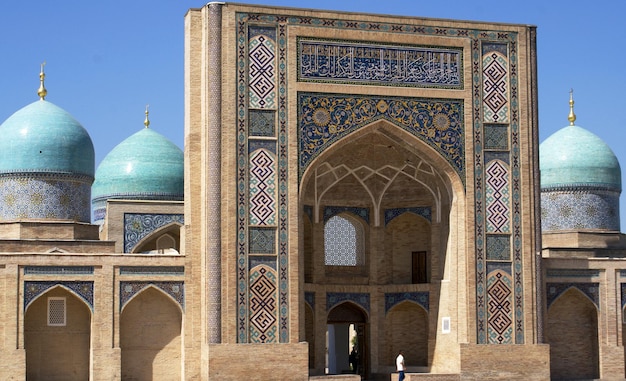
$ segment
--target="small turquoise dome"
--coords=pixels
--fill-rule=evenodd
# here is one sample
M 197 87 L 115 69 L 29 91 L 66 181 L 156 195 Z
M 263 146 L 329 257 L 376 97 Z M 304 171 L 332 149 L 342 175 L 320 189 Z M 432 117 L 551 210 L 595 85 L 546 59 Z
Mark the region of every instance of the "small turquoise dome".
M 13 173 L 53 173 L 79 175 L 87 176 L 93 179 L 95 163 L 94 147 L 88 132 L 68 112 L 49 102 L 42 99 L 34 102 L 17 111 L 0 126 L 0 174 Z
M 102 209 L 107 199 L 176 200 L 182 200 L 184 193 L 184 159 L 182 150 L 162 135 L 148 128 L 144 128 L 126 139 L 114 148 L 102 161 L 96 171 L 95 179 L 92 189 L 92 196 L 95 221 L 102 217 Z
M 621 171 L 619 161 L 609 146 L 596 135 L 578 126 L 572 124 L 558 131 L 546 139 L 540 146 L 539 152 L 540 156 L 541 188 L 545 189 L 581 187 L 593 187 L 621 192 Z

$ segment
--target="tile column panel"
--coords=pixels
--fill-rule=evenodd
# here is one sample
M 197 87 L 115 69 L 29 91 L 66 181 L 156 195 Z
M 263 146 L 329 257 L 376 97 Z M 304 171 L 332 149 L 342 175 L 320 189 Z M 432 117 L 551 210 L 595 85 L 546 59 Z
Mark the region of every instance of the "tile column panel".
M 208 108 L 208 116 L 207 169 L 208 173 L 207 180 L 207 219 L 206 223 L 207 229 L 207 259 L 206 264 L 207 268 L 208 316 L 208 343 L 221 343 L 221 104 L 222 91 L 221 84 L 221 44 L 222 4 L 213 2 L 206 5 L 209 11 L 208 16 Z

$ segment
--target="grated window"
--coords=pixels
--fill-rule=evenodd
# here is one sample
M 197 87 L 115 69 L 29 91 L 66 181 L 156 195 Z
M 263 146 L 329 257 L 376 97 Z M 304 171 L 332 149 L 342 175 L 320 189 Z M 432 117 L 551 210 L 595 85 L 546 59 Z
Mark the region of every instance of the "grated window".
M 338 215 L 329 219 L 324 228 L 325 248 L 325 265 L 332 266 L 359 266 L 364 264 L 364 234 L 362 225 L 350 218 Z
M 48 297 L 48 326 L 66 326 L 66 297 Z

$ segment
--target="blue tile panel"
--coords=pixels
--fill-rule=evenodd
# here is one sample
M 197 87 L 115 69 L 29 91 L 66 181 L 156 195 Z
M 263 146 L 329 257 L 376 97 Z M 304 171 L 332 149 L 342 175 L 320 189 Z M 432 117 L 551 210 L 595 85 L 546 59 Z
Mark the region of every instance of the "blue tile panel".
M 185 296 L 184 281 L 124 281 L 120 283 L 120 312 L 128 302 L 136 295 L 148 287 L 155 287 L 171 297 L 176 303 L 178 303 L 182 310 L 184 310 L 185 304 Z
M 92 281 L 24 281 L 24 310 L 38 297 L 53 288 L 59 286 L 64 288 L 84 301 L 89 307 L 93 311 L 94 286 Z
M 317 40 L 301 38 L 298 41 L 298 81 L 307 81 L 370 85 L 428 87 L 463 89 L 463 73 L 462 48 L 425 47 L 383 44 L 372 42 L 350 42 L 335 40 Z
M 90 207 L 91 185 L 92 178 L 84 176 L 36 173 L 24 174 L 8 174 L 0 177 L 0 221 L 8 221 L 22 219 L 42 219 L 65 220 L 83 222 L 90 222 L 91 218 Z
M 125 213 L 124 216 L 124 253 L 130 253 L 133 249 L 141 240 L 160 228 L 172 223 L 177 223 L 184 226 L 184 214 L 147 214 Z
M 586 296 L 595 304 L 596 308 L 599 308 L 599 283 L 546 283 L 547 304 L 548 308 L 556 299 L 572 287 L 582 292 Z
M 406 301 L 410 301 L 416 303 L 424 308 L 428 313 L 429 309 L 429 292 L 400 292 L 398 293 L 385 293 L 384 297 L 385 299 L 385 313 L 388 313 L 391 308 L 402 302 Z
M 367 293 L 350 293 L 330 292 L 326 294 L 326 310 L 329 311 L 333 308 L 341 303 L 349 301 L 354 303 L 363 308 L 365 312 L 369 315 L 370 311 L 370 295 Z
M 384 119 L 396 125 L 422 140 L 444 157 L 457 172 L 463 181 L 465 170 L 463 101 L 451 99 L 442 100 L 432 99 L 369 96 L 313 93 L 298 93 L 298 121 L 299 175 L 301 176 L 314 159 L 328 147 L 355 131 L 377 120 Z
M 543 231 L 598 229 L 612 231 L 620 231 L 619 193 L 614 191 L 581 189 L 569 191 L 541 191 L 541 218 Z

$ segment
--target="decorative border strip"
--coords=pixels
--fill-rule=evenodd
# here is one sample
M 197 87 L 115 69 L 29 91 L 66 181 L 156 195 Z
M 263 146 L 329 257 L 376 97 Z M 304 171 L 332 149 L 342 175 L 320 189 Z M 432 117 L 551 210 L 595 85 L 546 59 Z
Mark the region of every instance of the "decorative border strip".
M 27 275 L 94 275 L 94 266 L 24 266 L 24 274 Z
M 185 274 L 185 270 L 184 266 L 121 266 L 120 269 L 120 275 L 176 275 L 181 276 Z
M 404 301 L 409 301 L 414 302 L 421 306 L 429 313 L 429 292 L 400 292 L 398 293 L 384 293 L 385 303 L 385 313 L 388 313 L 391 308 L 400 303 Z
M 463 89 L 463 67 L 462 48 L 431 47 L 408 45 L 396 45 L 374 42 L 317 39 L 298 37 L 297 42 L 297 55 L 298 81 L 366 85 L 398 86 L 428 88 Z
M 24 281 L 24 312 L 35 299 L 49 290 L 57 286 L 61 286 L 84 301 L 93 312 L 94 285 L 93 281 Z

